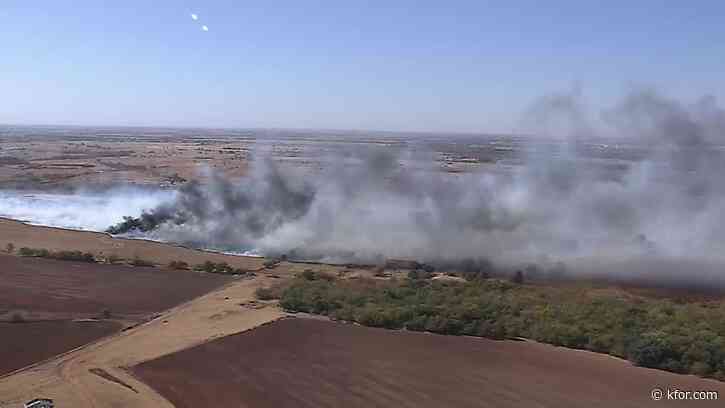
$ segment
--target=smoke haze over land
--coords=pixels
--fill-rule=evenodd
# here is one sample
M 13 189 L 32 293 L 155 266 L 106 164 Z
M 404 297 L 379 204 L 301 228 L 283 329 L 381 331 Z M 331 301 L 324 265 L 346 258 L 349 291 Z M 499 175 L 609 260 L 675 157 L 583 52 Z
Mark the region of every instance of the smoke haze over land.
M 562 261 L 597 274 L 608 274 L 614 265 L 628 264 L 628 271 L 610 272 L 625 277 L 630 273 L 685 281 L 697 277 L 721 286 L 725 279 L 718 266 L 707 267 L 704 275 L 680 262 L 693 261 L 714 266 L 724 260 L 720 249 L 725 243 L 725 186 L 721 176 L 725 167 L 721 145 L 725 130 L 725 112 L 708 96 L 690 106 L 667 99 L 650 90 L 638 90 L 626 95 L 618 105 L 598 115 L 588 112 L 580 91 L 544 97 L 531 106 L 522 124 L 549 137 L 560 136 L 556 144 L 532 137 L 520 149 L 521 166 L 487 166 L 479 172 L 453 174 L 441 172 L 433 159 L 421 168 L 419 157 L 410 152 L 382 147 L 359 149 L 344 157 L 330 158 L 331 164 L 312 176 L 278 165 L 268 157 L 257 156 L 247 177 L 233 180 L 211 171 L 206 183 L 189 182 L 171 199 L 164 199 L 146 210 L 140 219 L 144 237 L 231 251 L 275 255 L 286 254 L 291 258 L 343 262 L 377 262 L 386 258 L 406 258 L 441 265 L 484 261 L 506 266 Z M 128 224 L 117 232 L 127 232 L 140 224 Z M 631 263 L 632 258 L 648 262 Z
M 11 218 L 35 224 L 55 227 L 95 231 L 104 231 L 110 224 L 121 222 L 124 216 L 140 216 L 144 210 L 155 207 L 174 198 L 175 192 L 124 187 L 104 190 L 77 190 L 73 194 L 63 193 L 0 190 L 0 217 Z

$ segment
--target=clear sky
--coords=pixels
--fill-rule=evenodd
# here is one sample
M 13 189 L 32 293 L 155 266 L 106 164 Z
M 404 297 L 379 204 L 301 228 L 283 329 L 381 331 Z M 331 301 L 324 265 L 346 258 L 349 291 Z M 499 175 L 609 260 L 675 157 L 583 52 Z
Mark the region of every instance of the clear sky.
M 5 0 L 0 5 L 0 123 L 35 124 L 131 125 L 314 128 L 505 132 L 514 129 L 520 112 L 539 96 L 580 85 L 593 105 L 608 104 L 633 84 L 651 85 L 671 97 L 693 100 L 706 93 L 725 98 L 725 1 L 690 1 L 463 1 L 385 0 L 346 1 L 221 0 L 215 1 Z

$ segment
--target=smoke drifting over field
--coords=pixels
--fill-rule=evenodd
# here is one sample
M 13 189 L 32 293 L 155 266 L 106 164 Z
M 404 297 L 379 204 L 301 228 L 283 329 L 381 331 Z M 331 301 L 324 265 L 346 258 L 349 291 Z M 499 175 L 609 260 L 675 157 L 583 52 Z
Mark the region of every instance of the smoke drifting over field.
M 121 222 L 124 216 L 140 216 L 145 209 L 154 208 L 163 203 L 172 201 L 177 193 L 170 191 L 162 191 L 133 188 L 114 188 L 103 190 L 85 190 L 77 191 L 73 194 L 62 194 L 46 192 L 14 191 L 0 191 L 0 216 L 25 221 L 34 224 L 65 228 L 96 231 L 104 231 L 109 224 Z
M 587 111 L 582 95 L 576 92 L 542 98 L 528 111 L 524 123 L 545 136 L 565 136 L 555 146 L 538 139 L 520 149 L 523 165 L 465 174 L 443 174 L 431 160 L 429 171 L 400 166 L 409 159 L 409 153 L 380 148 L 355 152 L 352 159 L 340 159 L 314 176 L 302 176 L 263 157 L 257 157 L 247 178 L 232 180 L 213 173 L 205 184 L 188 183 L 175 196 L 116 229 L 116 233 L 136 229 L 148 237 L 219 249 L 329 261 L 375 262 L 385 258 L 407 258 L 435 264 L 463 264 L 486 259 L 499 265 L 516 267 L 527 263 L 550 264 L 561 260 L 579 270 L 599 274 L 665 276 L 671 281 L 701 279 L 704 284 L 724 285 L 725 277 L 720 268 L 725 240 L 725 156 L 718 146 L 725 135 L 725 112 L 709 97 L 689 106 L 660 96 L 648 90 L 630 93 L 616 106 L 596 116 Z M 688 270 L 687 259 L 710 266 Z M 626 270 L 613 271 L 615 265 L 626 266 Z

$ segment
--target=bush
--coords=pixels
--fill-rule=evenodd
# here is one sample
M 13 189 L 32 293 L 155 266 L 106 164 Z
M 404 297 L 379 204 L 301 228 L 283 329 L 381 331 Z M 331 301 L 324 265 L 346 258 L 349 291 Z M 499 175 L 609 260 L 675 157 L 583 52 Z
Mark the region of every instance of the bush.
M 650 368 L 664 368 L 663 365 L 669 365 L 672 369 L 672 363 L 666 364 L 671 360 L 679 360 L 677 353 L 673 349 L 672 345 L 667 337 L 661 333 L 645 333 L 635 342 L 631 345 L 627 356 L 630 361 L 637 365 Z M 677 372 L 681 369 L 678 365 Z
M 277 298 L 276 294 L 274 292 L 271 288 L 265 287 L 260 287 L 262 288 L 258 288 L 255 292 L 256 297 L 260 300 L 272 300 Z
M 14 253 L 15 249 L 15 247 L 13 243 L 8 243 L 6 246 L 6 252 L 11 254 Z
M 35 248 L 22 247 L 19 251 L 19 255 L 26 257 L 49 257 L 50 253 L 47 249 L 33 249 Z
M 193 270 L 197 271 L 201 271 L 211 273 L 213 273 L 215 265 L 212 261 L 206 261 L 202 264 L 198 264 L 194 266 Z
M 63 250 L 54 252 L 44 249 L 22 247 L 18 252 L 20 256 L 29 257 L 37 257 L 54 259 L 59 260 L 86 262 L 92 263 L 95 262 L 95 256 L 91 253 L 85 253 L 81 251 L 75 251 Z
M 121 263 L 123 259 L 116 255 L 113 254 L 106 257 L 105 262 L 109 264 L 116 264 Z
M 56 252 L 53 252 L 48 255 L 49 258 L 60 260 L 75 261 L 93 263 L 95 262 L 95 256 L 91 253 L 84 253 L 80 251 L 60 251 Z
M 316 280 L 317 278 L 317 273 L 316 273 L 311 269 L 307 269 L 303 271 L 301 275 L 302 277 L 303 278 L 307 280 Z
M 180 270 L 188 270 L 189 266 L 186 262 L 182 261 L 171 261 L 168 265 L 169 269 Z
M 155 263 L 151 261 L 146 260 L 136 257 L 128 263 L 130 264 L 130 265 L 138 267 L 155 267 Z
M 193 267 L 194 271 L 211 273 L 226 274 L 244 274 L 248 272 L 240 268 L 234 268 L 229 265 L 225 262 L 215 263 L 210 261 L 206 261 L 202 264 L 198 264 Z

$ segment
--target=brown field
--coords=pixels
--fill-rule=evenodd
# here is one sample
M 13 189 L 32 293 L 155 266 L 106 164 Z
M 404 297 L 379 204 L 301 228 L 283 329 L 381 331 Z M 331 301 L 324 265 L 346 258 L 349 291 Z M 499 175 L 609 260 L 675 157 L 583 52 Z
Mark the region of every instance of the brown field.
M 133 257 L 136 252 L 161 264 L 167 259 L 178 259 L 193 264 L 207 260 L 224 261 L 237 267 L 258 268 L 257 276 L 245 279 L 235 279 L 228 276 L 158 268 L 83 263 L 45 259 L 0 255 L 0 320 L 13 321 L 18 312 L 27 323 L 1 323 L 0 342 L 0 407 L 22 407 L 23 402 L 41 396 L 53 398 L 59 406 L 90 407 L 116 406 L 131 407 L 170 407 L 168 401 L 129 374 L 125 368 L 214 339 L 249 329 L 285 315 L 273 305 L 254 303 L 254 290 L 261 286 L 268 286 L 294 273 L 299 266 L 282 263 L 271 271 L 263 270 L 262 259 L 215 254 L 160 243 L 115 239 L 107 235 L 32 226 L 6 220 L 0 222 L 0 240 L 11 238 L 16 246 L 43 247 L 54 250 L 71 249 L 94 251 L 113 248 Z M 103 317 L 103 309 L 111 312 L 110 320 Z
M 628 362 L 607 356 L 528 342 L 502 341 L 383 330 L 310 319 L 286 319 L 268 325 L 144 363 L 134 368 L 136 374 L 179 408 L 212 406 L 267 407 L 595 407 L 722 406 L 716 401 L 696 401 L 692 403 L 651 401 L 650 392 L 654 387 L 675 388 L 686 390 L 716 390 L 725 397 L 725 383 L 631 366 Z
M 2 349 L 0 353 L 0 376 L 4 375 L 15 370 L 46 359 L 75 348 L 117 331 L 120 327 L 118 323 L 111 321 L 69 321 L 45 321 L 18 323 L 10 323 L 0 322 L 0 337 L 2 341 Z
M 343 134 L 313 131 L 215 130 L 206 129 L 80 128 L 37 129 L 31 128 L 4 129 L 0 128 L 0 188 L 21 189 L 68 188 L 93 185 L 133 184 L 171 186 L 184 180 L 205 179 L 203 169 L 212 169 L 233 177 L 246 175 L 252 154 L 263 154 L 281 164 L 294 167 L 296 171 L 314 172 L 325 166 L 330 157 L 340 157 L 354 147 L 384 145 L 390 148 L 404 147 L 419 136 L 387 133 L 371 134 Z M 439 154 L 440 169 L 449 172 L 464 172 L 498 162 L 508 163 L 517 161 L 515 151 L 480 142 L 480 137 L 454 140 L 432 140 L 425 143 L 425 149 Z M 498 139 L 511 142 L 508 137 Z
M 262 269 L 264 260 L 260 258 L 233 256 L 197 250 L 169 244 L 141 240 L 114 238 L 107 234 L 28 225 L 18 221 L 0 218 L 0 248 L 5 248 L 8 243 L 12 243 L 16 247 L 45 248 L 53 251 L 68 250 L 78 250 L 92 253 L 99 257 L 106 257 L 115 256 L 125 259 L 132 259 L 137 258 L 150 261 L 163 266 L 172 261 L 183 261 L 191 265 L 199 264 L 208 260 L 215 262 L 226 262 L 237 268 L 244 268 L 250 270 Z
M 62 353 L 117 331 L 122 327 L 138 323 L 164 310 L 210 291 L 231 281 L 231 277 L 187 271 L 175 271 L 162 269 L 85 263 L 0 255 L 0 336 L 3 346 L 0 350 L 0 375 L 4 374 Z
M 714 402 L 653 402 L 648 395 L 654 386 L 694 390 L 716 390 L 725 397 L 724 383 L 635 367 L 614 357 L 532 343 L 396 332 L 304 319 L 288 319 L 269 324 L 287 315 L 272 302 L 255 302 L 254 289 L 275 284 L 308 268 L 343 277 L 373 277 L 371 269 L 283 262 L 273 269 L 265 269 L 261 258 L 231 256 L 154 242 L 114 238 L 106 234 L 32 226 L 0 218 L 0 251 L 10 242 L 13 246 L 91 252 L 98 258 L 113 257 L 149 260 L 162 268 L 138 268 L 0 256 L 0 407 L 22 407 L 23 402 L 39 396 L 54 398 L 58 406 L 168 408 L 173 406 L 336 407 L 571 407 L 722 406 Z M 260 153 L 300 172 L 316 172 L 356 144 L 384 144 L 392 149 L 408 143 L 386 134 L 367 139 L 311 134 L 278 135 L 273 132 L 160 129 L 10 129 L 0 141 L 0 188 L 56 191 L 122 185 L 143 185 L 173 189 L 186 180 L 204 180 L 209 169 L 234 177 L 246 175 L 251 155 Z M 483 168 L 504 172 L 494 164 L 517 165 L 516 153 L 474 140 L 470 143 L 430 142 L 425 149 L 438 153 L 440 170 L 457 173 Z M 222 276 L 164 269 L 171 260 L 195 265 L 208 260 L 259 272 L 253 278 L 232 280 Z M 69 319 L 98 318 L 105 309 L 113 314 L 110 319 L 75 322 Z M 19 310 L 28 323 L 7 323 Z M 622 296 L 639 295 L 622 288 Z
M 94 135 L 55 138 L 50 135 L 35 137 L 14 138 L 10 137 L 0 142 L 0 186 L 6 188 L 32 188 L 65 187 L 85 185 L 108 185 L 118 183 L 149 184 L 157 185 L 162 184 L 171 185 L 183 179 L 191 179 L 199 176 L 198 170 L 202 167 L 214 168 L 231 175 L 243 175 L 247 166 L 246 157 L 250 142 L 244 139 L 231 141 L 195 140 L 191 137 L 167 135 L 161 137 L 141 136 L 136 140 L 126 137 L 100 136 Z
M 114 317 L 134 318 L 160 312 L 182 302 L 203 294 L 230 281 L 232 278 L 221 275 L 143 267 L 134 267 L 122 265 L 108 265 L 0 255 L 0 264 L 4 265 L 0 271 L 0 314 L 22 311 L 28 314 L 27 319 L 51 317 L 60 318 L 77 318 L 98 317 L 103 310 L 109 310 Z
M 95 407 L 171 408 L 171 404 L 148 386 L 130 374 L 125 368 L 219 338 L 244 331 L 284 316 L 280 310 L 272 305 L 252 305 L 255 289 L 263 285 L 268 285 L 278 280 L 262 272 L 252 279 L 238 279 L 217 290 L 166 311 L 157 318 L 125 331 L 110 336 L 27 370 L 23 370 L 5 377 L 0 377 L 0 406 L 7 408 L 22 407 L 22 403 L 40 395 L 54 399 L 57 405 L 80 408 Z

